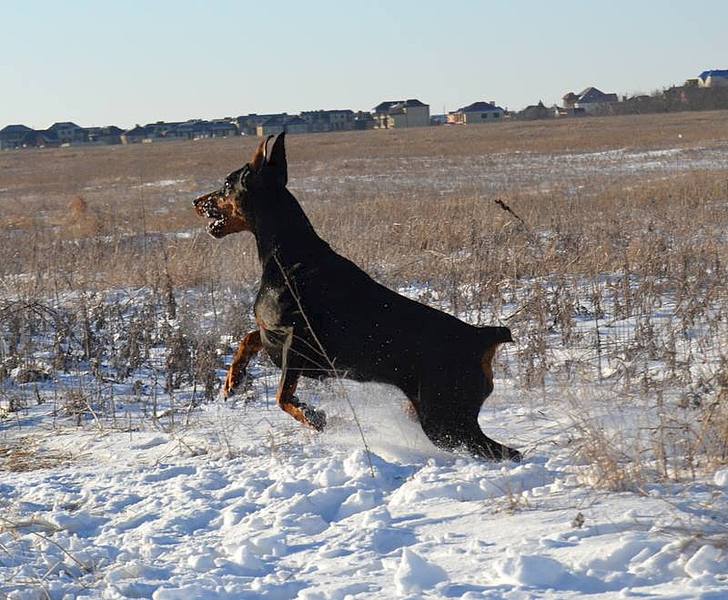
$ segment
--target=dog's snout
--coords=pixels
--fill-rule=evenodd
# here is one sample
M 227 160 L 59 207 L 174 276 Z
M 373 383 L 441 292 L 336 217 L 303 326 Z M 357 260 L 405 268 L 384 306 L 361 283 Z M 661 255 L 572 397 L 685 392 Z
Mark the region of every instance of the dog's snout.
M 205 194 L 193 200 L 193 206 L 196 208 L 201 208 L 205 203 L 210 201 L 210 194 Z
M 201 216 L 212 218 L 219 216 L 219 209 L 217 205 L 217 194 L 214 192 L 199 197 L 193 200 L 193 206 L 196 212 Z

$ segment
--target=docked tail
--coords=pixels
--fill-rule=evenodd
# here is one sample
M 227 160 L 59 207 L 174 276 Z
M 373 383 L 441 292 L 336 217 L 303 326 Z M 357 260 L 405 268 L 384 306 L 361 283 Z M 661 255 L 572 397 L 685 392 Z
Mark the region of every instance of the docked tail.
M 488 347 L 502 343 L 513 342 L 513 340 L 510 329 L 506 327 L 499 327 L 488 326 L 479 328 L 480 336 L 484 345 Z
M 493 379 L 493 369 L 492 364 L 498 345 L 507 342 L 513 342 L 510 329 L 506 327 L 489 327 L 478 328 L 483 346 L 483 353 L 480 359 L 480 363 L 485 379 L 485 398 L 492 392 L 494 386 Z

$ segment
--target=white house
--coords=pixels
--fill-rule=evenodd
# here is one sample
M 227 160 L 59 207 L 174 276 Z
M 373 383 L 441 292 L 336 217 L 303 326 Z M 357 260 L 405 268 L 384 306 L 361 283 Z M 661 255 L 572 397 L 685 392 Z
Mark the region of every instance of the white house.
M 373 109 L 373 117 L 375 121 L 375 128 L 380 129 L 417 127 L 430 126 L 430 115 L 429 106 L 416 99 L 406 99 L 408 100 L 388 101 L 382 102 Z
M 447 121 L 450 124 L 476 124 L 502 121 L 505 110 L 491 102 L 479 101 L 461 108 L 448 114 Z
M 698 80 L 698 87 L 724 87 L 728 86 L 728 70 L 706 70 L 699 75 Z

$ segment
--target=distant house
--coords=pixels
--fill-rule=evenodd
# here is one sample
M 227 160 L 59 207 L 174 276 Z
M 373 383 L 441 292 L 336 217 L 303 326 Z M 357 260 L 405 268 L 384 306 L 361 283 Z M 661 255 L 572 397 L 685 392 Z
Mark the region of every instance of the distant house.
M 0 130 L 0 149 L 12 149 L 38 147 L 55 147 L 61 144 L 54 132 L 50 130 L 36 130 L 23 125 L 10 125 Z
M 308 125 L 308 131 L 313 132 L 343 131 L 353 129 L 355 116 L 353 111 L 348 109 L 340 110 L 327 110 L 303 111 L 300 116 Z
M 203 138 L 226 137 L 238 134 L 238 128 L 232 120 L 226 119 L 220 119 L 209 121 L 198 119 L 192 119 L 184 122 L 168 122 L 160 121 L 142 126 L 138 125 L 121 136 L 123 143 L 133 143 L 155 141 L 193 140 Z
M 288 134 L 308 133 L 308 125 L 305 120 L 298 116 L 281 115 L 272 117 L 266 120 L 258 126 L 256 132 L 259 137 L 271 135 L 276 135 L 285 132 Z
M 192 119 L 185 122 L 179 123 L 175 123 L 173 127 L 169 128 L 165 133 L 165 137 L 172 139 L 187 139 L 191 140 L 209 136 L 208 131 L 203 121 L 196 119 Z
M 236 125 L 241 135 L 256 135 L 256 128 L 259 123 L 254 119 L 258 116 L 255 113 L 250 115 L 243 115 L 239 116 L 234 119 Z
M 388 128 L 388 121 L 389 111 L 392 106 L 396 105 L 398 101 L 383 101 L 373 108 L 371 112 L 374 122 L 374 128 L 379 129 L 383 129 Z
M 60 145 L 60 142 L 55 134 L 49 130 L 31 130 L 25 137 L 23 143 L 23 147 L 36 147 L 41 148 L 56 147 Z
M 554 110 L 546 107 L 541 100 L 537 105 L 530 105 L 518 112 L 515 116 L 518 120 L 534 120 L 545 119 L 554 117 Z
M 255 113 L 250 114 L 237 117 L 236 121 L 240 133 L 246 135 L 257 135 L 257 127 L 273 116 L 278 116 L 273 114 L 265 115 L 259 115 Z
M 603 112 L 613 104 L 618 102 L 618 97 L 616 93 L 605 93 L 594 87 L 589 87 L 578 94 L 571 92 L 567 93 L 563 98 L 563 106 L 567 109 L 582 109 L 588 114 Z
M 286 118 L 288 117 L 287 113 L 280 113 L 262 114 L 250 113 L 252 114 L 237 117 L 235 120 L 240 133 L 244 135 L 257 135 L 257 128 L 270 119 L 275 118 Z
M 12 124 L 14 125 L 9 125 L 0 130 L 0 150 L 5 149 L 12 149 L 24 147 L 24 138 L 35 131 L 31 128 L 21 124 Z
M 137 125 L 135 127 L 126 131 L 120 136 L 123 144 L 127 144 L 140 143 L 146 141 L 151 141 L 151 139 L 155 137 L 154 131 L 145 126 Z
M 174 122 L 159 121 L 145 125 L 149 140 L 155 139 L 166 140 L 172 140 L 177 138 L 176 132 L 178 127 L 183 124 L 180 122 Z
M 253 115 L 241 115 L 233 119 L 241 135 L 255 135 L 255 128 L 258 126 L 249 121 Z
M 239 131 L 236 125 L 228 119 L 218 119 L 210 121 L 195 119 L 180 124 L 176 124 L 174 128 L 169 130 L 165 136 L 178 139 L 192 139 L 213 138 L 228 137 L 238 135 Z
M 376 106 L 373 110 L 373 117 L 375 121 L 375 128 L 379 129 L 421 127 L 430 125 L 430 115 L 429 106 L 416 99 L 407 99 L 409 100 L 389 101 L 385 101 Z
M 60 144 L 76 144 L 86 142 L 87 138 L 85 129 L 72 122 L 57 122 L 50 126 L 46 131 L 54 135 Z
M 217 138 L 220 137 L 227 137 L 236 136 L 240 133 L 237 127 L 230 119 L 217 119 L 209 121 L 209 130 L 211 137 Z
M 698 87 L 724 87 L 728 86 L 728 70 L 706 70 L 699 75 L 698 80 Z
M 353 129 L 358 130 L 364 130 L 373 129 L 376 123 L 371 113 L 364 111 L 358 111 L 354 118 Z
M 447 114 L 447 120 L 448 124 L 479 124 L 491 122 L 498 122 L 502 121 L 505 111 L 500 107 L 491 102 L 479 101 Z
M 113 145 L 121 143 L 121 136 L 124 132 L 119 127 L 113 126 L 107 126 L 105 127 L 91 127 L 85 128 L 87 142 L 93 144 Z
M 570 107 L 564 107 L 554 106 L 552 110 L 553 112 L 553 116 L 559 118 L 565 117 L 586 116 L 586 111 L 582 108 L 574 108 L 573 105 Z
M 376 116 L 379 115 L 384 115 L 388 114 L 390 108 L 402 101 L 383 101 L 372 109 L 372 114 Z

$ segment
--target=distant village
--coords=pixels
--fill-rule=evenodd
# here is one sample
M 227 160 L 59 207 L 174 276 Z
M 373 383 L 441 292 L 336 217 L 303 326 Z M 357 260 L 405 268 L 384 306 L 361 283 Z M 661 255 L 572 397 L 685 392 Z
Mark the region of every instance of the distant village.
M 0 129 L 0 150 L 85 145 L 129 144 L 225 137 L 241 135 L 262 136 L 281 133 L 293 134 L 378 129 L 394 129 L 443 125 L 493 124 L 507 120 L 528 120 L 577 117 L 587 115 L 608 115 L 705 110 L 728 109 L 728 70 L 708 70 L 678 86 L 648 95 L 625 96 L 621 98 L 615 93 L 605 93 L 595 87 L 589 87 L 579 93 L 569 92 L 563 96 L 561 105 L 545 106 L 541 101 L 518 112 L 509 112 L 492 101 L 480 100 L 446 114 L 431 114 L 429 105 L 417 99 L 383 101 L 369 112 L 346 109 L 305 111 L 295 115 L 285 113 L 248 115 L 209 120 L 193 119 L 181 122 L 159 121 L 125 130 L 113 125 L 98 127 L 82 127 L 72 122 L 57 122 L 47 129 L 37 130 L 21 124 L 12 124 Z

